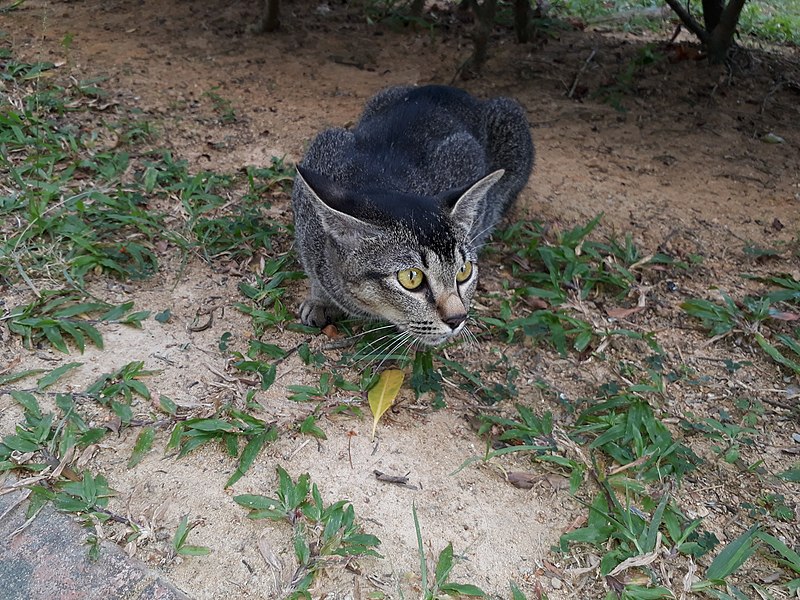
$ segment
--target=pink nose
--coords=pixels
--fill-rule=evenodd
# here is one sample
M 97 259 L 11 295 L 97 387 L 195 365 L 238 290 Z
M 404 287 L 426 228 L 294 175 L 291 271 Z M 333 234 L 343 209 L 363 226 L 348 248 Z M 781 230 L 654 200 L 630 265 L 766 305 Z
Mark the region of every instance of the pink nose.
M 450 326 L 454 330 L 462 324 L 466 320 L 467 316 L 466 308 L 460 297 L 455 293 L 450 293 L 438 300 L 437 305 L 439 315 L 443 322 Z

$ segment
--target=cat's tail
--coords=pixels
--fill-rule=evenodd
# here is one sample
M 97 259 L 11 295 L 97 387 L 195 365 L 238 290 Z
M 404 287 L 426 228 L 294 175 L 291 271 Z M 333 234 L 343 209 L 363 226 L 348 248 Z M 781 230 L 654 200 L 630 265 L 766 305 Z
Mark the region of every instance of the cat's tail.
M 530 126 L 524 110 L 518 102 L 509 98 L 496 98 L 484 102 L 484 123 L 490 172 L 503 168 L 505 173 L 501 180 L 491 188 L 487 201 L 482 227 L 484 231 L 489 231 L 501 221 L 508 211 L 518 195 L 528 182 L 533 166 L 535 151 L 530 132 Z

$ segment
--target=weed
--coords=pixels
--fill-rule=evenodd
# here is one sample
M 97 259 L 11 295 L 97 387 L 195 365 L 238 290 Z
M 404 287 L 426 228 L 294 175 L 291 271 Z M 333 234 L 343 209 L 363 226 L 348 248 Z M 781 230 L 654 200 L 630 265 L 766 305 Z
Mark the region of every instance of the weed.
M 546 242 L 544 228 L 536 222 L 520 222 L 502 234 L 503 241 L 518 249 L 511 260 L 512 274 L 527 285 L 517 288 L 517 295 L 523 297 L 532 296 L 542 298 L 555 305 L 565 304 L 572 298 L 584 300 L 593 294 L 607 291 L 624 295 L 637 280 L 630 268 L 634 265 L 655 261 L 656 257 L 641 257 L 629 237 L 622 243 L 614 240 L 604 244 L 587 239 L 603 216 L 599 215 L 588 223 L 558 234 L 552 243 Z
M 10 331 L 21 336 L 26 347 L 33 348 L 45 340 L 62 353 L 69 353 L 66 338 L 70 338 L 79 351 L 83 353 L 87 340 L 99 348 L 103 348 L 102 336 L 95 326 L 100 323 L 119 323 L 141 328 L 141 321 L 150 316 L 148 311 L 130 312 L 133 307 L 133 301 L 116 306 L 104 303 L 83 303 L 79 294 L 63 291 L 44 291 L 39 299 L 27 305 L 14 307 L 1 320 L 6 320 Z M 93 319 L 87 319 L 88 315 L 98 315 Z
M 243 476 L 252 465 L 264 447 L 278 438 L 278 430 L 273 426 L 245 412 L 229 407 L 224 407 L 215 418 L 193 418 L 177 423 L 171 435 L 166 449 L 179 448 L 179 457 L 185 455 L 208 442 L 217 441 L 222 443 L 231 457 L 239 459 L 237 467 L 226 483 L 225 487 L 231 486 Z M 240 440 L 246 440 L 244 448 L 239 452 Z
M 557 234 L 552 242 L 548 241 L 545 229 L 538 223 L 528 221 L 520 222 L 500 234 L 501 239 L 516 250 L 508 262 L 514 280 L 506 283 L 513 291 L 513 300 L 505 300 L 500 304 L 498 317 L 480 317 L 481 322 L 510 342 L 521 336 L 536 341 L 547 341 L 563 356 L 571 349 L 581 353 L 587 352 L 593 342 L 603 335 L 589 323 L 574 315 L 575 309 L 585 300 L 608 294 L 619 300 L 627 296 L 638 281 L 637 271 L 648 265 L 659 264 L 670 264 L 678 266 L 670 257 L 660 254 L 650 256 L 642 255 L 628 235 L 624 240 L 612 238 L 602 243 L 588 238 L 598 225 L 601 214 L 588 223 Z M 612 333 L 632 334 L 621 330 Z M 531 311 L 531 304 L 537 309 Z
M 623 71 L 616 75 L 614 81 L 599 88 L 592 96 L 606 103 L 622 113 L 626 110 L 623 103 L 624 98 L 636 94 L 636 82 L 646 67 L 664 60 L 664 56 L 655 50 L 654 44 L 647 44 L 639 50 L 634 58 L 625 66 Z
M 130 424 L 133 415 L 131 406 L 134 394 L 148 401 L 151 396 L 149 390 L 138 378 L 153 375 L 153 371 L 144 370 L 144 364 L 141 360 L 126 364 L 115 372 L 102 375 L 88 388 L 86 393 L 90 396 L 97 399 L 101 404 L 109 405 L 111 409 L 120 419 L 123 424 Z
M 417 540 L 423 596 L 423 600 L 438 600 L 444 595 L 458 597 L 462 596 L 479 597 L 485 597 L 486 593 L 476 586 L 469 584 L 454 583 L 449 581 L 450 575 L 454 566 L 454 554 L 451 542 L 440 552 L 433 568 L 433 573 L 429 573 L 420 527 L 415 505 L 412 505 L 412 512 Z
M 311 484 L 309 474 L 302 474 L 295 483 L 286 471 L 278 465 L 277 470 L 279 482 L 275 498 L 256 495 L 241 495 L 233 497 L 236 502 L 249 510 L 249 518 L 288 522 L 292 527 L 294 552 L 298 567 L 292 578 L 293 598 L 309 597 L 308 592 L 318 572 L 338 562 L 337 557 L 348 562 L 357 557 L 381 557 L 375 549 L 381 542 L 376 536 L 363 533 L 360 525 L 356 521 L 353 505 L 345 501 L 338 501 L 329 505 L 325 505 L 316 484 Z
M 796 327 L 792 330 L 788 326 L 782 329 L 781 323 L 795 319 L 795 313 L 783 310 L 781 304 L 785 304 L 793 311 L 800 307 L 800 283 L 789 277 L 773 277 L 766 279 L 771 283 L 780 285 L 782 288 L 762 296 L 748 297 L 739 302 L 722 293 L 722 302 L 716 302 L 700 299 L 689 299 L 680 306 L 688 314 L 700 320 L 704 328 L 708 329 L 710 335 L 721 338 L 732 333 L 743 333 L 755 341 L 757 346 L 775 362 L 796 374 L 800 374 L 800 327 Z
M 174 554 L 184 556 L 199 556 L 211 554 L 211 549 L 207 547 L 203 546 L 190 545 L 186 543 L 187 537 L 193 526 L 189 524 L 188 514 L 183 516 L 178 526 L 174 535 L 172 543 Z
M 708 417 L 695 422 L 691 413 L 687 413 L 685 419 L 681 422 L 685 429 L 699 431 L 706 437 L 719 443 L 712 446 L 711 450 L 728 463 L 736 463 L 740 458 L 742 445 L 751 446 L 755 443 L 751 436 L 757 435 L 758 431 L 751 427 L 746 427 L 730 422 L 727 418 L 723 421 Z
M 302 421 L 298 426 L 299 433 L 317 438 L 323 440 L 327 439 L 327 436 L 324 432 L 317 424 L 317 419 L 315 415 L 311 414 Z
M 236 122 L 237 118 L 231 101 L 222 97 L 222 96 L 217 93 L 218 87 L 215 87 L 203 94 L 211 100 L 214 110 L 217 114 L 222 124 L 230 124 Z
M 601 387 L 600 393 L 579 416 L 570 435 L 578 442 L 590 440 L 589 448 L 602 450 L 619 465 L 635 465 L 636 478 L 646 481 L 659 481 L 670 476 L 679 478 L 696 467 L 700 460 L 688 447 L 674 440 L 669 430 L 655 414 L 642 392 L 651 392 L 660 389 L 648 384 L 621 389 L 618 385 L 611 383 Z
M 251 317 L 256 337 L 260 338 L 267 329 L 294 320 L 294 315 L 286 306 L 283 300 L 286 293 L 285 282 L 300 279 L 306 276 L 300 271 L 284 270 L 290 263 L 290 258 L 285 256 L 280 258 L 271 259 L 266 263 L 262 275 L 256 277 L 255 285 L 242 282 L 239 286 L 240 292 L 252 301 L 255 306 L 249 306 L 240 302 L 234 305 L 238 310 Z
M 131 456 L 126 466 L 130 469 L 136 466 L 152 448 L 155 437 L 156 429 L 150 425 L 142 429 L 137 437 Z

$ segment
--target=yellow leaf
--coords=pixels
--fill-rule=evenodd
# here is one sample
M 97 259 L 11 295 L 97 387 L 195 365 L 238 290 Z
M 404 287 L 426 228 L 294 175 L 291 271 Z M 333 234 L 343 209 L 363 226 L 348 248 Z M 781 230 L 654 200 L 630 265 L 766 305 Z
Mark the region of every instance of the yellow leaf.
M 395 369 L 387 369 L 382 372 L 378 381 L 374 387 L 369 390 L 368 397 L 369 403 L 374 419 L 372 433 L 372 438 L 374 438 L 378 422 L 383 414 L 391 407 L 402 385 L 404 378 L 404 374 L 401 370 Z

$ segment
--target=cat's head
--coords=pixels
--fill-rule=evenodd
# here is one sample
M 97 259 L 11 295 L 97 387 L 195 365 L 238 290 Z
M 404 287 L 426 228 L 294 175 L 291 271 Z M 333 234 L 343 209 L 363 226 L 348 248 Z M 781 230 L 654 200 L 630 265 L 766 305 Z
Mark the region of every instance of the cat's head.
M 321 231 L 305 232 L 320 237 L 319 247 L 325 254 L 321 273 L 318 269 L 316 275 L 326 292 L 339 304 L 351 312 L 389 321 L 413 339 L 434 347 L 462 332 L 477 282 L 477 250 L 470 233 L 480 218 L 484 200 L 489 190 L 504 174 L 499 170 L 464 188 L 450 190 L 434 197 L 382 191 L 353 191 L 327 177 L 299 166 L 296 185 L 304 186 L 308 200 L 319 218 Z

